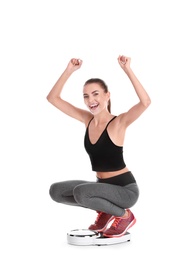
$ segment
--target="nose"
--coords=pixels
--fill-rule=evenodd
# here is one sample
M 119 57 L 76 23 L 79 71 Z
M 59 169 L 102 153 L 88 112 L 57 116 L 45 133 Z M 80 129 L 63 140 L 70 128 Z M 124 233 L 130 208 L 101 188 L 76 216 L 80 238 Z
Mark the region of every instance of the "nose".
M 87 106 L 88 106 L 93 102 L 93 98 L 89 97 L 87 97 L 84 101 Z
M 88 101 L 90 102 L 88 103 L 92 103 L 94 100 L 93 96 L 92 98 L 91 96 Z

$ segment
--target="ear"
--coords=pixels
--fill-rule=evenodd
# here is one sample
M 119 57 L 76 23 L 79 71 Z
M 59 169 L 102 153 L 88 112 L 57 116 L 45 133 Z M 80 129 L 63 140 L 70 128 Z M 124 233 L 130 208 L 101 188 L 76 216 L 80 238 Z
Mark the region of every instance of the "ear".
M 109 91 L 105 94 L 107 94 L 108 101 L 110 98 L 110 92 Z

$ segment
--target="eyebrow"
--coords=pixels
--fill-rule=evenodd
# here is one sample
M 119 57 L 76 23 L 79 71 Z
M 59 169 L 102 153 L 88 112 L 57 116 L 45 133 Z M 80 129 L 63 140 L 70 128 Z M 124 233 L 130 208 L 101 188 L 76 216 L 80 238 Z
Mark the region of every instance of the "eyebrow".
M 92 94 L 96 93 L 94 92 L 99 92 L 99 90 L 96 90 L 91 93 Z
M 93 94 L 97 92 L 99 92 L 99 90 L 95 90 L 92 92 L 90 93 Z M 89 95 L 85 93 L 82 95 L 86 96 L 84 95 Z

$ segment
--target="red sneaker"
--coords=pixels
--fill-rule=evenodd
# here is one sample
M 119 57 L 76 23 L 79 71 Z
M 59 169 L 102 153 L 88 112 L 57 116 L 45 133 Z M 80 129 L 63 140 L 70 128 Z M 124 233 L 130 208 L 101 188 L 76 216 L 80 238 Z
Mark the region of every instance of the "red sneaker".
M 112 214 L 109 214 L 102 212 L 98 212 L 98 215 L 94 224 L 90 225 L 89 229 L 92 230 L 99 232 L 104 232 L 102 231 L 106 230 L 107 227 L 111 220 L 112 221 L 114 218 L 114 216 L 110 215 Z
M 127 230 L 133 226 L 136 222 L 136 220 L 132 212 L 128 209 L 127 210 L 129 214 L 130 215 L 126 218 L 116 217 L 112 225 L 107 230 L 103 232 L 103 236 L 108 237 L 112 237 L 110 238 L 116 237 L 120 237 L 126 234 Z

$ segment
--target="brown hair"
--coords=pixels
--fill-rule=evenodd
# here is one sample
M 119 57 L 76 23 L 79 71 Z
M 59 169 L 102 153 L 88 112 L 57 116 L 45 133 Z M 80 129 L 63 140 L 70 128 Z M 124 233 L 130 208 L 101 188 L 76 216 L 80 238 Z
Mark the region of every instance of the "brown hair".
M 98 78 L 92 78 L 88 80 L 87 80 L 84 85 L 84 86 L 88 84 L 95 83 L 99 84 L 100 86 L 104 91 L 106 94 L 108 91 L 108 87 L 104 81 L 102 79 Z M 111 114 L 111 103 L 110 99 L 109 99 L 107 107 L 108 110 Z

